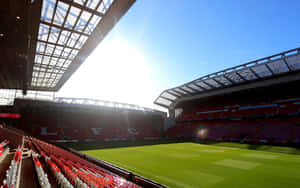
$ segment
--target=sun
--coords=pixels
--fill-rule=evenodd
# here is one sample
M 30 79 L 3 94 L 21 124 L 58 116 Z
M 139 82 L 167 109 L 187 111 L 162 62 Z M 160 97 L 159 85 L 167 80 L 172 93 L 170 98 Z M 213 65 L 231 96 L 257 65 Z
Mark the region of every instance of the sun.
M 146 59 L 144 54 L 140 50 L 124 40 L 118 38 L 113 40 L 106 41 L 99 45 L 76 72 L 62 89 L 59 95 L 90 98 L 136 104 L 143 106 L 151 107 L 156 94 L 152 94 L 154 89 L 152 72 L 150 62 Z

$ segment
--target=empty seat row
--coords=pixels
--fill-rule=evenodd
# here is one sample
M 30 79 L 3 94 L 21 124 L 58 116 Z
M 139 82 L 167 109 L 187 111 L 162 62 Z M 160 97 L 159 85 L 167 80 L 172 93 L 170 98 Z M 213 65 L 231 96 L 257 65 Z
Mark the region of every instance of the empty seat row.
M 8 146 L 9 142 L 8 140 L 5 140 L 1 142 L 0 145 L 0 162 L 5 158 L 9 151 L 9 150 Z
M 32 159 L 34 163 L 34 168 L 35 166 L 36 173 L 38 177 L 39 184 L 41 188 L 51 188 L 51 184 L 49 182 L 47 175 L 43 169 L 43 168 L 38 158 L 38 154 L 34 152 L 32 152 Z
M 56 178 L 61 178 L 59 181 L 61 185 L 68 185 L 68 182 L 75 187 L 140 187 L 114 174 L 91 163 L 83 159 L 78 156 L 60 148 L 53 145 L 37 139 L 32 138 L 33 145 L 34 145 L 46 161 L 51 170 Z
M 23 147 L 19 146 L 15 153 L 8 170 L 6 172 L 6 177 L 4 181 L 3 182 L 3 186 L 2 184 L 1 188 L 13 188 L 17 187 L 17 182 L 18 184 L 20 170 L 22 157 L 22 148 Z
M 244 120 L 231 121 L 225 120 L 212 121 L 208 121 L 188 122 L 180 123 L 170 128 L 166 131 L 166 135 L 171 138 L 179 137 L 184 138 L 198 138 L 206 140 L 219 141 L 234 141 L 257 142 L 262 141 L 277 144 L 300 144 L 300 120 L 296 118 L 268 118 L 270 119 Z

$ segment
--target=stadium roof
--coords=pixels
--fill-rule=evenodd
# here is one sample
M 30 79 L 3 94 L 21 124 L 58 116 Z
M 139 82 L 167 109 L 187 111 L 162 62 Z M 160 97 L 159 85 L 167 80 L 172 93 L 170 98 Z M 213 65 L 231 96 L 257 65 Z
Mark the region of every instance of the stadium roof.
M 2 15 L 1 22 L 5 23 L 3 31 L 0 29 L 0 40 L 6 42 L 6 45 L 0 45 L 0 50 L 5 52 L 0 54 L 0 58 L 7 60 L 5 64 L 0 65 L 0 88 L 9 89 L 19 89 L 28 90 L 55 91 L 59 90 L 66 81 L 103 39 L 106 35 L 133 4 L 136 0 L 33 0 L 5 0 L 3 8 L 0 9 L 0 14 Z M 15 41 L 15 37 L 20 38 L 18 42 Z M 11 34 L 12 31 L 18 31 Z
M 194 99 L 216 95 L 225 93 L 226 88 L 228 92 L 231 92 L 261 86 L 268 84 L 276 84 L 285 81 L 300 80 L 300 75 L 285 77 L 290 74 L 300 72 L 300 48 L 296 48 L 291 50 L 253 61 L 237 66 L 213 73 L 199 78 L 195 80 L 174 88 L 168 89 L 162 92 L 158 98 L 153 102 L 158 105 L 170 109 L 175 107 L 179 102 Z M 249 83 L 257 83 L 262 80 L 262 84 L 251 84 Z M 240 87 L 244 85 L 248 87 Z M 237 87 L 233 91 L 233 87 Z M 273 78 L 272 82 L 269 80 Z
M 95 99 L 81 98 L 76 98 L 56 97 L 56 92 L 43 91 L 29 90 L 27 94 L 28 95 L 23 95 L 21 90 L 5 89 L 0 89 L 0 106 L 10 106 L 14 105 L 15 98 L 16 99 L 25 99 L 37 101 L 42 101 L 58 103 L 71 104 L 87 105 L 98 106 L 108 107 L 115 108 L 123 109 L 134 110 L 149 112 L 160 112 L 158 111 L 150 108 L 144 107 L 138 105 L 118 102 L 102 100 Z

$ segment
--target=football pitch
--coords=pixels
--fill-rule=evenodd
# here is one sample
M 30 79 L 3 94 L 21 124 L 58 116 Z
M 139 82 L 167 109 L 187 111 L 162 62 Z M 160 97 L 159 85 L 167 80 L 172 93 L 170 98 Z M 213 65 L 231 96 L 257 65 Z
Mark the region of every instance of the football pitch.
M 201 187 L 223 187 L 234 188 L 247 187 L 251 188 L 264 187 L 277 188 L 287 187 L 291 188 L 296 187 L 300 187 L 300 156 L 298 155 L 243 149 L 229 147 L 210 145 L 206 145 L 195 143 L 176 143 L 174 144 L 165 144 L 145 146 L 116 148 L 110 149 L 82 150 L 81 152 L 116 165 L 140 175 L 170 187 L 182 188 Z

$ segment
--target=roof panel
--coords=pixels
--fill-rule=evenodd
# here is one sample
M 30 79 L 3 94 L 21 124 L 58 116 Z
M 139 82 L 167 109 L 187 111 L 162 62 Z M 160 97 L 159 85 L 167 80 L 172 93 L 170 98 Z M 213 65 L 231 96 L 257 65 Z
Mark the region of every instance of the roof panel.
M 184 94 L 179 93 L 174 90 L 168 90 L 168 92 L 176 96 L 182 96 Z
M 253 71 L 255 71 L 255 73 L 259 75 L 259 76 L 263 78 L 263 77 L 267 77 L 272 75 L 272 72 L 269 71 L 266 65 L 267 64 L 263 64 L 253 67 L 252 68 Z
M 189 87 L 195 89 L 193 90 L 197 90 L 199 93 L 199 91 L 203 91 L 204 90 L 200 88 L 194 84 L 188 84 Z
M 250 80 L 256 79 L 257 77 L 253 74 L 249 68 L 245 68 L 247 69 L 244 69 L 237 72 L 245 79 L 249 81 Z
M 278 60 L 268 63 L 269 66 L 275 74 L 287 72 L 289 71 L 288 67 L 286 66 L 283 60 Z
M 199 81 L 197 82 L 196 83 L 196 84 L 207 90 L 210 89 L 211 89 L 211 87 L 203 82 L 204 81 Z
M 197 92 L 192 89 L 186 86 L 182 86 L 181 89 L 185 90 L 183 91 L 188 91 L 189 93 L 193 93 Z
M 293 71 L 299 70 L 300 68 L 300 57 L 298 56 L 292 56 L 290 57 L 286 57 L 286 60 L 288 64 Z
M 215 77 L 215 80 L 219 81 L 221 83 L 226 86 L 231 84 L 231 82 L 223 76 L 217 76 L 219 77 Z
M 160 96 L 167 98 L 171 100 L 175 100 L 177 97 L 167 92 L 165 92 Z

